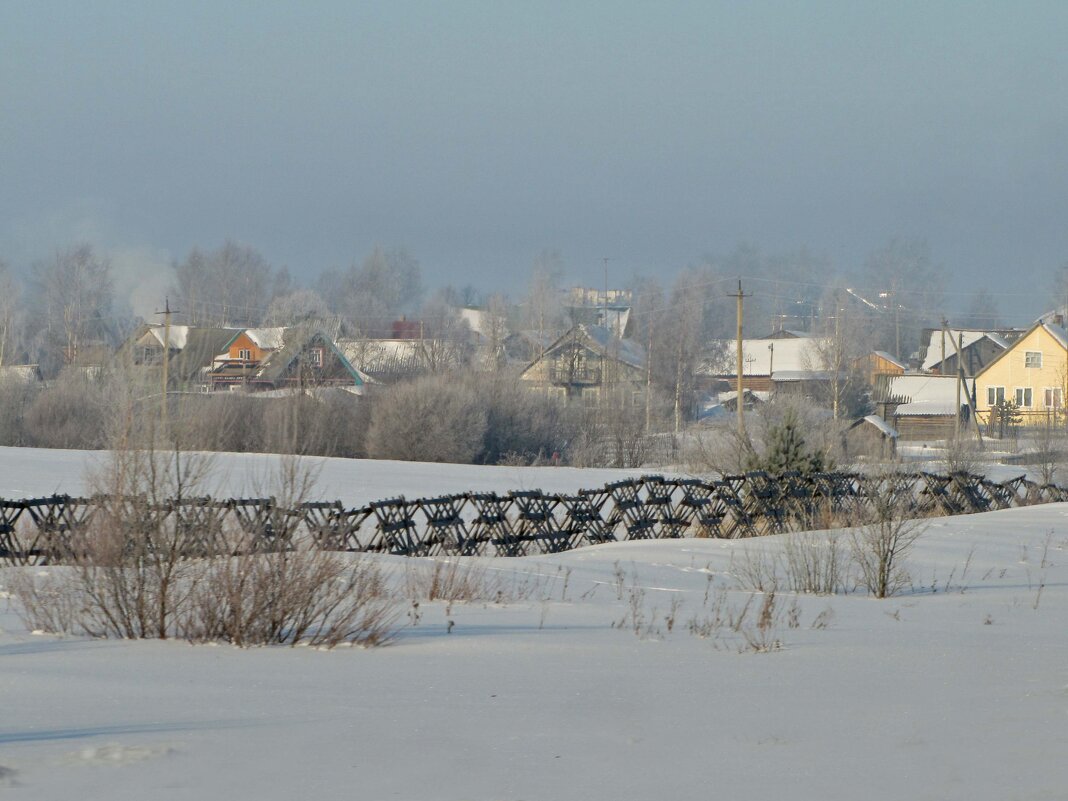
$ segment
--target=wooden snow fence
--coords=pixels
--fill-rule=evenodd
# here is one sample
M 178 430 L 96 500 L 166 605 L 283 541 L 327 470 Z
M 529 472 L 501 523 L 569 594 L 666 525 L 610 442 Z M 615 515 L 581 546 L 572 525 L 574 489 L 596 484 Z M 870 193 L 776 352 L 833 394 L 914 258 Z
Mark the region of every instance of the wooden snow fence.
M 350 509 L 339 501 L 304 503 L 290 509 L 273 498 L 184 498 L 153 506 L 142 498 L 52 496 L 18 500 L 0 500 L 0 565 L 56 564 L 75 560 L 90 538 L 108 531 L 152 532 L 147 541 L 178 548 L 183 556 L 192 558 L 290 550 L 303 542 L 328 551 L 385 553 L 406 556 L 466 555 L 523 556 L 557 552 L 614 541 L 690 537 L 741 538 L 791 531 L 845 526 L 862 519 L 888 498 L 902 514 L 917 516 L 958 515 L 1068 500 L 1068 488 L 1038 485 L 1021 477 L 998 483 L 970 473 L 897 472 L 888 474 L 830 473 L 772 475 L 754 471 L 710 480 L 650 475 L 571 493 L 553 494 L 531 489 L 506 493 L 476 492 L 410 500 L 401 496 Z

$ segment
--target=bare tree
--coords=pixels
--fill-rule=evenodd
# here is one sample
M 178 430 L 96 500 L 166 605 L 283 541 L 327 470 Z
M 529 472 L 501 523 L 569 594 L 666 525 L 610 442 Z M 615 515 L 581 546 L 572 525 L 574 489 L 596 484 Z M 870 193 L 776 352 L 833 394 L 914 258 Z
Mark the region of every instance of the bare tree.
M 264 320 L 265 324 L 271 326 L 287 326 L 306 325 L 335 333 L 335 316 L 331 314 L 325 301 L 319 293 L 311 289 L 297 289 L 274 298 L 267 308 Z
M 826 373 L 826 397 L 817 399 L 828 401 L 834 419 L 853 418 L 864 412 L 864 393 L 866 381 L 862 368 L 862 359 L 873 350 L 868 328 L 842 299 L 841 291 L 835 288 L 822 305 L 825 313 L 817 322 L 819 337 L 812 339 L 815 352 L 814 363 L 807 368 Z
M 853 560 L 859 571 L 861 584 L 876 598 L 886 598 L 894 595 L 909 585 L 910 577 L 904 563 L 913 545 L 926 529 L 926 523 L 922 520 L 909 519 L 906 511 L 893 496 L 881 495 L 874 497 L 869 520 L 851 531 L 851 539 Z
M 227 325 L 250 326 L 260 324 L 275 287 L 277 276 L 271 266 L 256 249 L 227 240 L 219 249 L 207 253 L 195 248 L 184 261 L 175 266 L 176 283 L 174 287 L 177 303 L 187 320 L 192 324 L 223 326 Z
M 82 245 L 68 250 L 58 252 L 52 260 L 35 265 L 35 274 L 44 314 L 43 342 L 47 355 L 57 364 L 77 363 L 82 347 L 92 341 L 106 342 L 111 338 L 109 328 L 114 291 L 109 262 L 97 256 L 90 245 Z
M 523 302 L 524 308 L 523 326 L 529 330 L 536 332 L 540 341 L 545 341 L 546 337 L 559 331 L 564 325 L 563 317 L 562 294 L 560 283 L 563 272 L 560 254 L 555 251 L 543 251 L 535 260 L 532 267 L 527 292 Z
M 0 260 L 0 367 L 12 361 L 13 357 L 18 353 L 21 335 L 21 313 L 19 288 L 13 278 L 6 263 Z
M 944 301 L 944 282 L 941 269 L 932 262 L 928 245 L 922 240 L 893 239 L 870 254 L 865 263 L 864 292 L 871 296 L 867 299 L 881 310 L 873 318 L 879 348 L 892 352 L 899 359 L 905 359 L 919 347 L 919 333 L 924 325 L 930 325 L 937 320 Z

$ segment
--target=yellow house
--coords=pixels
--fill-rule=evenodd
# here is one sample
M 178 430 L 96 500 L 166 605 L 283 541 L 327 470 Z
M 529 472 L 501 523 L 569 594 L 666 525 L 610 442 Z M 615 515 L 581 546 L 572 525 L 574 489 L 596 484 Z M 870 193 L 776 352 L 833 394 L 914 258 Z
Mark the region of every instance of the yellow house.
M 1068 378 L 1068 332 L 1056 325 L 1038 322 L 976 375 L 976 410 L 979 421 L 989 423 L 991 407 L 1002 401 L 1014 401 L 1019 408 L 1023 425 L 1035 425 L 1063 415 L 1065 389 Z

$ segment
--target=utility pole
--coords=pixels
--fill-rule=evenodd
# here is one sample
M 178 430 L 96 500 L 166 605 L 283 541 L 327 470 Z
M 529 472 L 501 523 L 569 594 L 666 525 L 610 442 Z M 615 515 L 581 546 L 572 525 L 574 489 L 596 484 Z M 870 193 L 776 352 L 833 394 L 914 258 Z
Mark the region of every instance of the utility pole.
M 958 363 L 957 400 L 957 419 L 956 430 L 959 438 L 959 416 L 961 385 L 964 384 L 962 347 L 963 335 L 959 333 L 959 337 L 956 341 L 950 335 L 950 342 L 955 346 Z M 975 427 L 979 446 L 983 448 L 983 437 L 975 406 L 972 401 L 971 394 L 965 385 L 965 396 L 971 417 Z M 948 327 L 948 321 L 943 318 L 942 323 L 944 335 Z
M 165 309 L 161 312 L 157 311 L 156 315 L 162 315 L 164 319 L 163 355 L 162 362 L 162 390 L 161 413 L 161 425 L 166 429 L 168 414 L 169 365 L 169 351 L 171 316 L 176 311 L 169 308 L 169 296 L 165 300 Z
M 895 354 L 899 361 L 902 361 L 900 339 L 900 306 L 897 299 L 896 291 L 890 294 L 894 304 L 895 328 Z
M 945 322 L 943 319 L 943 327 L 941 333 L 941 361 L 939 367 L 939 374 L 944 376 L 945 372 L 946 346 L 946 333 Z
M 611 333 L 609 325 L 608 314 L 608 264 L 609 260 L 608 256 L 603 258 L 604 270 L 604 285 L 603 308 L 603 325 Z
M 737 302 L 736 360 L 737 380 L 737 395 L 736 399 L 737 409 L 737 426 L 739 435 L 745 437 L 744 407 L 743 366 L 743 300 L 746 296 L 743 291 L 741 279 L 738 278 L 738 293 L 728 296 L 736 298 Z
M 832 420 L 838 421 L 839 413 L 841 389 L 840 383 L 841 379 L 842 356 L 843 350 L 841 339 L 840 319 L 842 312 L 842 307 L 836 289 L 835 294 L 835 322 L 834 357 L 832 367 L 834 372 L 832 380 L 833 386 L 832 409 Z

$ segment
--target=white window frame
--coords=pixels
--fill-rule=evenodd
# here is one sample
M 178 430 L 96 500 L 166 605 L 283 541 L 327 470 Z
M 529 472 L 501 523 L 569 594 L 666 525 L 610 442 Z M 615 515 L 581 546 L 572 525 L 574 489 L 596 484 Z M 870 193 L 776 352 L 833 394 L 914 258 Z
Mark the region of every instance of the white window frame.
M 251 349 L 247 348 L 241 348 L 239 351 L 238 358 L 243 361 L 251 361 L 252 355 Z
M 1028 409 L 1033 408 L 1033 391 L 1031 387 L 1016 387 L 1014 395 L 1016 403 L 1020 408 Z
M 1041 369 L 1043 360 L 1042 357 L 1043 355 L 1041 351 L 1025 351 L 1025 368 L 1032 369 Z
M 323 366 L 324 357 L 323 348 L 319 347 L 311 348 L 311 361 L 313 366 L 320 368 Z
M 987 386 L 987 404 L 990 406 L 994 406 L 1005 400 L 1005 386 Z
M 1043 392 L 1044 408 L 1049 409 L 1059 409 L 1063 407 L 1063 392 L 1061 387 L 1045 387 Z M 1048 401 L 1052 398 L 1052 404 Z

